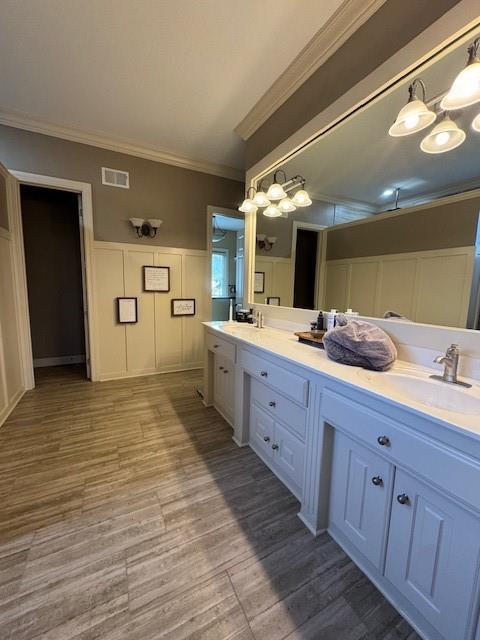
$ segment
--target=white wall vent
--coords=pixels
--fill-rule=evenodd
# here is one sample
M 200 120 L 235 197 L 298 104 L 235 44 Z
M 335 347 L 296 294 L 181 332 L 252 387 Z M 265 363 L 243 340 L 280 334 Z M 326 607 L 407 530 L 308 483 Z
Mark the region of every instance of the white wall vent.
M 127 172 L 104 167 L 102 167 L 102 184 L 110 186 L 118 187 L 122 188 L 129 189 L 129 173 Z

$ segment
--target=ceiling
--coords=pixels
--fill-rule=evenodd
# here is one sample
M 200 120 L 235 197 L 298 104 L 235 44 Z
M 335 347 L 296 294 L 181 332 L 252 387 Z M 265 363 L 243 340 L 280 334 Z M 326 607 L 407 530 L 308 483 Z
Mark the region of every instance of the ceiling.
M 480 103 L 459 112 L 451 112 L 451 117 L 467 134 L 466 141 L 456 149 L 442 154 L 432 155 L 422 152 L 419 147 L 421 141 L 430 129 L 402 138 L 394 138 L 388 135 L 388 130 L 400 109 L 408 100 L 408 86 L 413 78 L 409 78 L 329 132 L 291 161 L 285 167 L 289 176 L 299 173 L 307 179 L 307 190 L 317 198 L 340 202 L 352 201 L 364 204 L 373 211 L 381 211 L 393 207 L 394 197 L 390 191 L 400 186 L 400 205 L 406 205 L 423 198 L 429 199 L 430 194 L 444 195 L 480 186 L 480 134 L 471 130 L 471 123 L 475 115 L 480 112 Z M 416 73 L 412 77 L 421 77 L 427 85 L 427 101 L 447 90 L 457 74 L 466 64 L 466 45 L 462 44 L 442 59 L 435 61 L 429 68 Z
M 244 167 L 244 144 L 233 129 L 318 30 L 341 4 L 343 0 L 240 0 L 32 0 L 3 0 L 0 4 L 0 110 L 46 123 L 185 157 L 240 169 Z

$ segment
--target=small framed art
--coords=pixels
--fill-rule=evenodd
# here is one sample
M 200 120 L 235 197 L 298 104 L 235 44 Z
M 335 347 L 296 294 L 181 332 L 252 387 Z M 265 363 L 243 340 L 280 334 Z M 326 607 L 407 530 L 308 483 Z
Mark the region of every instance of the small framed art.
M 265 272 L 255 272 L 254 277 L 254 293 L 264 293 L 265 285 Z
M 117 297 L 117 319 L 118 323 L 137 323 L 138 319 L 138 312 L 137 297 Z
M 144 284 L 144 291 L 161 292 L 170 292 L 170 268 L 166 266 L 143 266 Z
M 280 306 L 280 297 L 276 296 L 271 296 L 273 297 L 267 297 L 267 304 L 269 305 Z
M 195 299 L 171 299 L 171 314 L 173 317 L 180 316 L 194 316 L 196 311 L 195 308 Z

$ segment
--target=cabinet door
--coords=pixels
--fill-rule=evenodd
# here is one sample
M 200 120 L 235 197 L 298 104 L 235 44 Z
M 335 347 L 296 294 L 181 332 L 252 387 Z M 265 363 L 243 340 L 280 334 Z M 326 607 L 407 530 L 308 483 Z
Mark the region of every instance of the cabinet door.
M 215 354 L 214 359 L 214 391 L 213 389 L 214 404 L 222 411 L 224 411 L 225 401 L 225 377 L 224 373 L 226 361 L 224 357 L 219 354 Z
M 232 424 L 234 423 L 235 407 L 235 366 L 232 361 L 226 360 L 224 366 L 224 402 L 225 414 Z
M 331 481 L 330 512 L 330 522 L 369 560 L 378 568 L 382 567 L 385 544 L 393 478 L 393 466 L 373 452 L 352 440 L 339 431 L 335 431 Z
M 394 489 L 385 575 L 447 640 L 462 640 L 466 638 L 474 591 L 477 586 L 480 552 L 480 519 L 462 508 L 452 500 L 420 482 L 403 471 L 397 470 Z
M 249 442 L 252 448 L 265 459 L 271 460 L 273 452 L 272 448 L 274 428 L 274 421 L 266 412 L 259 408 L 256 404 L 252 403 L 250 411 L 250 435 Z
M 273 448 L 275 468 L 278 472 L 280 478 L 284 480 L 287 485 L 297 497 L 301 497 L 304 483 L 304 456 L 305 446 L 298 438 L 280 424 L 275 421 L 274 440 Z

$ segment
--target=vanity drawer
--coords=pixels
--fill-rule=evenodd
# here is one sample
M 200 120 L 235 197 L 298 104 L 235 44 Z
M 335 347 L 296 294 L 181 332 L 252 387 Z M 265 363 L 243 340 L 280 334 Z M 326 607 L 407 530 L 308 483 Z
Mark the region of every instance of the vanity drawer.
M 279 419 L 289 427 L 304 441 L 305 436 L 306 416 L 306 410 L 280 394 L 266 385 L 253 378 L 251 385 L 251 398 L 260 406 L 265 409 L 274 417 Z
M 448 448 L 425 435 L 413 431 L 411 427 L 405 426 L 331 391 L 327 390 L 323 393 L 321 414 L 322 420 L 347 433 L 377 452 L 387 459 L 426 478 L 429 482 L 457 497 L 480 512 L 480 464 L 475 460 L 453 449 Z
M 235 345 L 223 339 L 212 333 L 207 332 L 206 340 L 207 348 L 227 358 L 233 362 L 235 362 L 235 356 L 236 350 Z
M 300 376 L 289 371 L 287 369 L 271 363 L 262 358 L 247 351 L 242 351 L 240 356 L 241 366 L 253 376 L 273 387 L 281 393 L 286 395 L 303 405 L 307 407 L 308 397 L 308 381 Z

